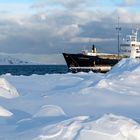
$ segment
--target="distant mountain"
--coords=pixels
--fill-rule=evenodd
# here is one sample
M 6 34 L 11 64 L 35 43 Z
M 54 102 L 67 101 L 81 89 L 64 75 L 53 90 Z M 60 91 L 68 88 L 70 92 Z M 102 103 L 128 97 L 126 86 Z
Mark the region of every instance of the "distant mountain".
M 10 56 L 4 55 L 0 55 L 0 65 L 25 65 L 34 64 L 32 62 L 28 62 L 23 60 L 17 59 L 19 58 L 14 58 Z

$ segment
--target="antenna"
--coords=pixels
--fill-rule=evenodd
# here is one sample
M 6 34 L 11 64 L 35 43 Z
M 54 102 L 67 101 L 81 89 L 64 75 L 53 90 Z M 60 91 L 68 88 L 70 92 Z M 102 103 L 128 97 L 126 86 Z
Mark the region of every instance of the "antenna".
M 121 29 L 119 21 L 120 19 L 120 17 L 118 17 L 118 27 L 116 27 L 117 33 L 118 45 L 118 59 L 119 61 L 120 48 L 120 33 Z
M 137 40 L 137 36 L 139 28 L 138 26 L 135 30 L 135 33 L 134 34 L 136 38 L 136 42 Z

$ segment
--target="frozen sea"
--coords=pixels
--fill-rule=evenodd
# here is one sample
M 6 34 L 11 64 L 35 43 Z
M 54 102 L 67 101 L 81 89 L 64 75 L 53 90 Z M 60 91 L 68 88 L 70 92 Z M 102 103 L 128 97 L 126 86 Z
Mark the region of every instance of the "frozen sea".
M 47 73 L 43 75 L 39 74 L 23 75 L 12 75 L 9 73 L 1 75 L 0 80 L 0 140 L 140 140 L 140 68 L 140 59 L 123 59 L 109 72 L 105 74 L 91 72 L 87 73 L 80 72 L 75 74 L 69 73 Z

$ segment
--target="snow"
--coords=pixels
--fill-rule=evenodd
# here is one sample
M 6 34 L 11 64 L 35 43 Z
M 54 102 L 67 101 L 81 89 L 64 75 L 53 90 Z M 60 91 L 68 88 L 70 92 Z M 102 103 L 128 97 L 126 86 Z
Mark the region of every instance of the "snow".
M 23 65 L 31 64 L 33 63 L 29 62 L 15 58 L 12 57 L 5 54 L 0 54 L 0 65 Z
M 20 76 L 13 76 L 9 74 L 1 76 L 0 81 L 0 139 L 13 140 L 78 140 L 140 140 L 140 89 L 139 85 L 140 77 L 140 59 L 123 59 L 109 72 L 105 74 L 93 73 L 92 72 L 86 73 L 80 73 L 74 74 L 70 73 L 66 74 L 50 74 L 42 75 Z
M 37 140 L 44 140 L 48 139 L 52 140 L 63 140 L 68 139 L 84 140 L 88 139 L 88 140 L 92 139 L 97 140 L 128 140 L 130 139 L 135 140 L 139 140 L 140 138 L 140 126 L 135 122 L 127 118 L 113 115 L 111 114 L 107 115 L 105 115 L 99 119 L 95 121 L 87 119 L 89 118 L 85 116 L 78 117 L 64 121 L 58 124 L 46 127 L 42 129 L 41 134 L 38 138 L 34 139 Z
M 16 89 L 17 88 L 15 88 L 7 81 L 3 78 L 0 78 L 0 96 L 6 98 L 14 98 L 20 95 L 18 93 Z
M 52 105 L 46 105 L 42 106 L 40 110 L 33 116 L 36 117 L 49 117 L 60 116 L 64 116 L 65 114 L 63 110 L 58 106 Z
M 0 116 L 4 117 L 8 117 L 14 115 L 9 111 L 0 106 Z

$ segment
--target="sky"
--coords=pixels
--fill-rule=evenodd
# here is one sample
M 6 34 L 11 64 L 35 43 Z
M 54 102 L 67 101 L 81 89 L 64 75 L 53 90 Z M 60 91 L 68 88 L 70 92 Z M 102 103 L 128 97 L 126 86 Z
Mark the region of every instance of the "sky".
M 139 27 L 140 23 L 140 9 L 139 11 L 140 1 L 138 0 L 0 0 L 0 54 L 8 55 L 19 58 L 27 60 L 41 63 L 52 64 L 64 64 L 65 62 L 62 56 L 62 52 L 76 53 L 80 52 L 84 49 L 91 49 L 92 43 L 97 47 L 97 51 L 102 52 L 106 52 L 115 53 L 117 50 L 117 34 L 115 29 L 117 25 L 118 16 L 120 19 L 120 25 L 122 29 L 120 37 L 123 38 L 127 34 L 131 33 L 131 29 Z

